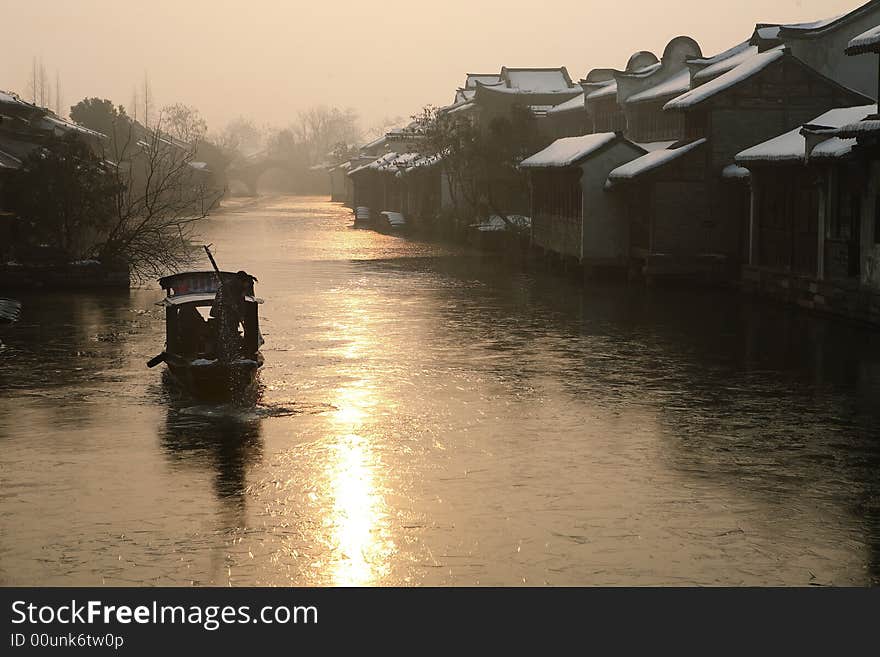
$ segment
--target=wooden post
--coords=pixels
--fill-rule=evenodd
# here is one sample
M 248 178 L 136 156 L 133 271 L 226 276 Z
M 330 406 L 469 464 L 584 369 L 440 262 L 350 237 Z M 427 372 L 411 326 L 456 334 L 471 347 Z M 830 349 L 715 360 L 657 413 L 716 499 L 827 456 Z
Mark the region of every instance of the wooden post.
M 760 195 L 760 186 L 758 180 L 758 176 L 755 175 L 756 171 L 753 170 L 750 179 L 751 192 L 750 197 L 750 212 L 749 223 L 748 246 L 748 263 L 753 266 L 757 265 L 757 242 L 756 233 L 759 227 Z
M 818 254 L 817 252 L 817 279 L 821 281 L 825 279 L 825 246 L 826 236 L 830 228 L 831 214 L 833 205 L 831 201 L 835 190 L 835 167 L 828 167 L 823 174 L 820 189 L 819 208 L 819 224 L 817 227 Z

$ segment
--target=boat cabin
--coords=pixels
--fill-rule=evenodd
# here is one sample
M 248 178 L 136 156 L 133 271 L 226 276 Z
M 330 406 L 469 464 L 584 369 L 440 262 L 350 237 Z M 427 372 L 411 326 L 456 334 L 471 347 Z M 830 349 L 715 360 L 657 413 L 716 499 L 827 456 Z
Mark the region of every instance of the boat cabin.
M 244 272 L 221 272 L 206 271 L 181 273 L 161 278 L 160 283 L 167 296 L 157 304 L 166 308 L 166 353 L 195 358 L 213 359 L 254 358 L 263 342 L 259 329 L 258 305 L 264 301 L 254 296 L 254 277 Z

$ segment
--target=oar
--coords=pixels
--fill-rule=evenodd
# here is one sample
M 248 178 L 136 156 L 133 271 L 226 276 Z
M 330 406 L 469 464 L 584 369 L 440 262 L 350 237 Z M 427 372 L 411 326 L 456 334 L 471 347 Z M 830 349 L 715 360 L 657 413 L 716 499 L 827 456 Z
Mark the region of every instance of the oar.
M 167 355 L 164 351 L 158 355 L 154 357 L 147 362 L 147 367 L 152 368 L 158 365 L 166 360 Z

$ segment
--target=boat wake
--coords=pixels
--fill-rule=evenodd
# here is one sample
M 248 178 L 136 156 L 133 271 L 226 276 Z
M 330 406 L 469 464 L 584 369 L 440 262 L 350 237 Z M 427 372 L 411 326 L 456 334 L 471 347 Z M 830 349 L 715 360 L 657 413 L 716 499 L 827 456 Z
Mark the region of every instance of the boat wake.
M 266 418 L 286 417 L 304 415 L 313 415 L 333 410 L 333 406 L 326 404 L 301 404 L 293 402 L 284 404 L 278 403 L 259 403 L 250 407 L 244 407 L 233 404 L 225 404 L 197 405 L 180 408 L 177 412 L 181 415 L 204 418 L 233 419 L 246 422 Z

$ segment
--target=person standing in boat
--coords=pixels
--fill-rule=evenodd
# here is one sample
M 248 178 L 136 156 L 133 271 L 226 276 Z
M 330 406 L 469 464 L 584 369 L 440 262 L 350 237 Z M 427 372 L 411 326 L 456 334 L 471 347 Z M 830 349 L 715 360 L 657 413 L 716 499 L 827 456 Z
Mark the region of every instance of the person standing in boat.
M 216 356 L 222 361 L 231 361 L 241 356 L 243 344 L 243 336 L 238 327 L 243 326 L 245 297 L 253 278 L 242 269 L 233 276 L 225 277 L 218 289 L 210 315 L 216 334 Z

